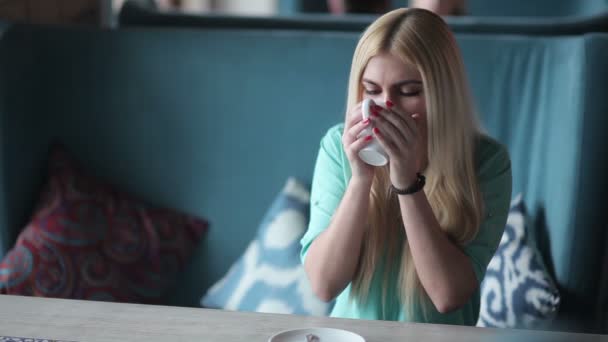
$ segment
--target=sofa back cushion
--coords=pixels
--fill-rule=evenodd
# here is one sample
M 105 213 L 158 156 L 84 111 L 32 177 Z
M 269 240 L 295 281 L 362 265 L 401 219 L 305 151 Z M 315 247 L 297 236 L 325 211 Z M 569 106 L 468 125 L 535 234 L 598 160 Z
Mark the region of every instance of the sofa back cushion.
M 150 202 L 208 218 L 213 228 L 201 244 L 171 303 L 197 306 L 200 294 L 222 275 L 246 248 L 269 203 L 289 174 L 309 182 L 321 137 L 330 126 L 343 119 L 348 73 L 358 34 L 294 30 L 201 30 L 133 29 L 102 31 L 87 29 L 41 28 L 17 25 L 7 31 L 0 42 L 2 108 L 0 156 L 0 205 L 0 226 L 7 228 L 1 237 L 4 248 L 8 247 L 27 218 L 41 184 L 48 143 L 56 137 L 100 177 Z M 598 280 L 606 217 L 600 190 L 606 188 L 606 154 L 602 133 L 607 124 L 608 102 L 602 92 L 608 79 L 608 35 L 601 34 L 567 37 L 540 37 L 457 34 L 482 122 L 488 133 L 509 147 L 513 165 L 513 193 L 524 193 L 547 263 L 563 293 L 562 309 L 587 314 L 598 293 Z

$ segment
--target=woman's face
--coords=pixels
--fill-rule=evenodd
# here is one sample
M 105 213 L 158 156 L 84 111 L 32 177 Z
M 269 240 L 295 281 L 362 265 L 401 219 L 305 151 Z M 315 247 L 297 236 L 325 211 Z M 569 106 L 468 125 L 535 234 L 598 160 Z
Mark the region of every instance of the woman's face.
M 419 145 L 423 154 L 426 155 L 427 132 L 426 118 L 427 118 L 425 95 L 421 75 L 416 66 L 411 64 L 404 64 L 399 58 L 387 53 L 383 53 L 375 56 L 370 59 L 363 73 L 362 81 L 363 93 L 363 98 L 370 98 L 378 104 L 390 101 L 394 104 L 393 108 L 397 113 L 410 116 L 417 113 L 421 116 L 417 119 L 421 132 L 422 144 Z
M 390 54 L 381 54 L 371 58 L 364 71 L 362 79 L 363 94 L 363 98 L 371 98 L 377 103 L 385 103 L 390 100 L 394 105 L 394 109 L 398 112 L 404 115 L 411 115 L 417 113 L 426 120 L 426 107 L 425 96 L 421 76 L 416 66 L 409 64 L 405 64 L 398 58 Z

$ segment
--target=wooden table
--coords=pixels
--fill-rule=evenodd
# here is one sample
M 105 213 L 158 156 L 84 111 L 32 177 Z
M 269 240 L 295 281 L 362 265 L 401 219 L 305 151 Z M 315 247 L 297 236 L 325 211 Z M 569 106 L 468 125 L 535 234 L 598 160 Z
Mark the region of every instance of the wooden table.
M 555 341 L 585 342 L 590 341 L 608 341 L 608 336 L 500 329 L 492 329 L 429 324 L 407 324 L 395 322 L 339 319 L 285 315 L 233 312 L 204 309 L 82 301 L 0 295 L 0 336 L 11 336 L 73 341 L 164 341 L 210 341 L 233 342 L 266 341 L 277 332 L 290 329 L 313 327 L 329 327 L 350 330 L 363 336 L 367 342 L 416 341 L 432 342 L 437 341 L 490 341 L 494 342 Z

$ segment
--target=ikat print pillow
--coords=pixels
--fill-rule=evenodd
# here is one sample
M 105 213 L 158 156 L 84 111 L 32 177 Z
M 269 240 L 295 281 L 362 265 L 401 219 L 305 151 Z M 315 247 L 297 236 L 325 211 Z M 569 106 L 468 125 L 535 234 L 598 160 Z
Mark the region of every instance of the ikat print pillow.
M 317 299 L 311 288 L 299 256 L 301 247 L 299 242 L 307 227 L 309 211 L 309 190 L 294 178 L 289 178 L 281 192 L 277 196 L 263 219 L 256 236 L 244 253 L 223 278 L 210 288 L 201 301 L 202 307 L 219 308 L 228 310 L 326 316 L 332 306 Z
M 544 264 L 540 253 L 537 249 L 526 214 L 525 205 L 521 194 L 512 201 L 506 227 L 498 248 L 489 265 L 484 279 L 481 285 L 481 301 L 479 318 L 477 326 L 487 327 L 520 328 L 532 329 L 545 327 L 555 318 L 560 304 L 560 294 L 550 274 Z

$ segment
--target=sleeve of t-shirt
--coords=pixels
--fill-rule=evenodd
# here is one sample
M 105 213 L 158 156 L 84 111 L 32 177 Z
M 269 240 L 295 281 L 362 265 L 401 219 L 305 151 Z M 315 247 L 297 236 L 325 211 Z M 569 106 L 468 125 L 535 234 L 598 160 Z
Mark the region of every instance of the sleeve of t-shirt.
M 345 160 L 341 141 L 342 137 L 343 125 L 337 125 L 328 130 L 324 137 L 321 140 L 313 175 L 310 200 L 310 218 L 308 228 L 301 240 L 301 261 L 304 262 L 307 251 L 314 240 L 322 231 L 326 229 L 344 194 L 346 188 L 345 171 Z
M 481 149 L 479 158 L 481 162 L 478 168 L 478 178 L 480 182 L 480 189 L 484 203 L 484 217 L 477 236 L 469 244 L 464 247 L 464 253 L 470 257 L 478 282 L 483 280 L 488 265 L 498 247 L 506 225 L 510 204 L 512 185 L 511 163 L 507 149 L 496 141 Z

